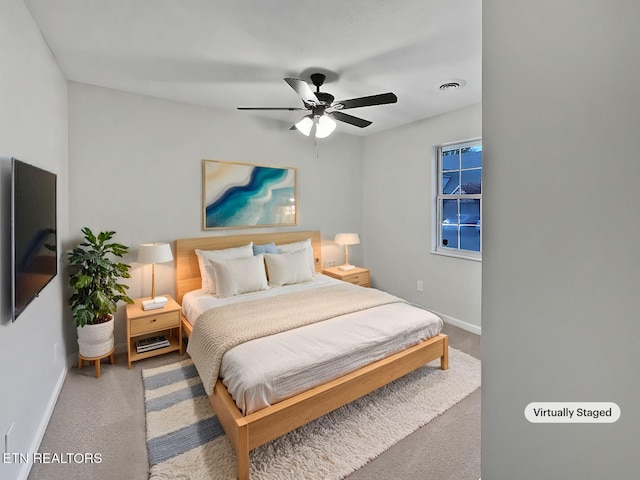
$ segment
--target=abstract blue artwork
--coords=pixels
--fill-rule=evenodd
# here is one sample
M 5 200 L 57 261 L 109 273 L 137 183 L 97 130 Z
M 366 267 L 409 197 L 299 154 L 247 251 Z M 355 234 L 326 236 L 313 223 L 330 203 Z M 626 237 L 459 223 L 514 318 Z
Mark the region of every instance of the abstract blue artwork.
M 286 226 L 297 225 L 296 203 L 297 199 L 296 180 L 296 168 L 288 168 L 266 167 L 247 164 L 209 160 L 203 160 L 203 205 L 204 229 L 251 227 L 264 226 Z

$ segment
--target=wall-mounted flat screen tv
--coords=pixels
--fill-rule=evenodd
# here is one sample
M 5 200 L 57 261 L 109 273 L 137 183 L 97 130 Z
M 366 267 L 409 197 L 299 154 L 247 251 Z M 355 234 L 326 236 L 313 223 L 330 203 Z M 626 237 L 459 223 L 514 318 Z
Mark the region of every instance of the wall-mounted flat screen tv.
M 56 175 L 50 172 L 13 158 L 12 163 L 12 235 L 11 239 L 12 251 L 12 319 L 15 320 L 57 274 L 57 228 L 56 205 Z

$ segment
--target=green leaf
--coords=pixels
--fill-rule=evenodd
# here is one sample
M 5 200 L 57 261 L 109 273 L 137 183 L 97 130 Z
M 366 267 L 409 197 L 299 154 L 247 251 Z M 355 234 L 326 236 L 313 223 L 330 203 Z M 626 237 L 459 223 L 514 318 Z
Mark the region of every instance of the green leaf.
M 73 286 L 77 289 L 80 289 L 85 288 L 91 284 L 92 278 L 86 275 L 80 275 L 77 279 L 77 280 Z
M 103 232 L 99 233 L 98 237 L 98 241 L 101 245 L 102 244 L 113 237 L 115 233 L 115 231 L 105 231 L 107 232 Z
M 76 325 L 83 328 L 86 324 L 90 324 L 93 320 L 94 316 L 95 316 L 93 312 L 88 309 L 84 306 L 80 306 L 73 312 L 76 320 Z
M 83 227 L 81 230 L 85 236 L 88 242 L 92 243 L 92 244 L 96 242 L 96 238 L 95 236 L 88 227 Z M 89 245 L 83 244 L 87 246 Z

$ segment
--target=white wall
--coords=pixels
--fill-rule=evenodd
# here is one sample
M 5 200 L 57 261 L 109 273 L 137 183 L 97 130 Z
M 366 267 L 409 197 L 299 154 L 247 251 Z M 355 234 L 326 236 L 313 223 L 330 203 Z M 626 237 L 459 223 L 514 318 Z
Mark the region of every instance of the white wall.
M 365 254 L 366 266 L 370 268 L 374 287 L 388 291 L 441 314 L 445 320 L 479 333 L 481 301 L 481 262 L 432 254 L 433 219 L 432 214 L 434 192 L 432 188 L 433 146 L 482 136 L 481 105 L 475 105 L 365 138 L 363 160 L 363 208 L 364 228 L 361 240 Z M 417 292 L 417 280 L 424 281 L 424 292 Z
M 66 280 L 60 273 L 21 315 L 15 323 L 11 323 L 10 282 L 10 156 L 57 173 L 58 232 L 59 246 L 68 238 L 67 116 L 67 88 L 66 83 L 39 31 L 21 0 L 7 0 L 0 3 L 0 60 L 2 71 L 0 78 L 0 187 L 0 288 L 2 293 L 0 307 L 0 379 L 2 391 L 0 398 L 0 438 L 4 441 L 5 434 L 13 422 L 9 443 L 9 453 L 36 451 L 52 410 L 67 369 L 65 351 L 72 326 L 64 321 L 65 309 L 64 287 Z M 0 462 L 0 479 L 26 478 L 28 464 Z
M 362 231 L 362 140 L 358 137 L 336 134 L 320 142 L 317 151 L 312 139 L 288 130 L 289 125 L 274 121 L 256 120 L 245 112 L 216 110 L 76 83 L 69 83 L 70 231 L 74 242 L 80 239 L 80 228 L 86 225 L 95 230 L 116 230 L 117 240 L 131 247 L 131 255 L 127 259 L 133 266 L 129 293 L 133 298 L 150 295 L 151 267 L 135 264 L 138 244 L 149 242 L 171 242 L 178 238 L 271 231 L 280 229 L 202 230 L 202 159 L 242 162 L 271 166 L 289 166 L 298 168 L 299 208 L 299 224 L 295 229 L 321 229 L 326 245 L 323 249 L 324 260 L 342 260 L 340 249 L 332 243 L 335 233 L 346 231 Z M 173 264 L 156 265 L 156 293 L 174 293 Z M 124 346 L 126 329 L 122 306 L 116 317 L 116 343 Z M 349 252 L 353 262 L 362 263 L 362 252 L 356 246 Z
M 638 292 L 640 284 L 640 224 L 638 217 L 640 102 L 640 4 L 636 1 L 483 1 L 483 82 L 484 206 L 483 304 L 482 479 L 637 479 L 640 438 L 640 413 Z M 621 419 L 610 425 L 561 425 L 528 423 L 523 414 L 526 404 L 533 402 L 616 402 L 621 408 Z

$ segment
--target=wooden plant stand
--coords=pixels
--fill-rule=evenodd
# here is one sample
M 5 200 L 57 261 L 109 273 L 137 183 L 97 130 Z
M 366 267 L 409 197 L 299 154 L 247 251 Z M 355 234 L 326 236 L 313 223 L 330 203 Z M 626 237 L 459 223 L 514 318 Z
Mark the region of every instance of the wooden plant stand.
M 100 378 L 100 371 L 101 359 L 109 357 L 110 364 L 114 364 L 115 362 L 114 356 L 115 346 L 107 354 L 97 357 L 85 357 L 78 353 L 78 368 L 82 370 L 84 361 L 87 361 L 91 363 L 95 363 L 95 374 L 96 378 Z

